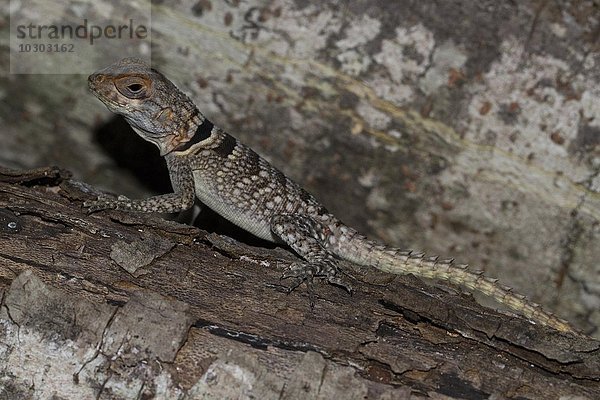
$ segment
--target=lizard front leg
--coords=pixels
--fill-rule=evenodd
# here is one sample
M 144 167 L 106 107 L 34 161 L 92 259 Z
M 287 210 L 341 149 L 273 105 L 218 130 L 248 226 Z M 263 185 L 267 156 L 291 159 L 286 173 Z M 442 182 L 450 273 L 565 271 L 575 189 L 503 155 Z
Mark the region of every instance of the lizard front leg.
M 120 196 L 116 199 L 107 197 L 103 195 L 94 200 L 84 202 L 83 206 L 91 212 L 107 209 L 115 209 L 142 212 L 151 213 L 172 213 L 186 210 L 192 207 L 194 203 L 195 196 L 193 175 L 188 161 L 181 156 L 169 154 L 165 157 L 169 171 L 174 193 L 155 196 L 145 199 L 133 200 Z
M 338 276 L 339 268 L 339 259 L 323 246 L 327 242 L 328 230 L 322 223 L 309 216 L 296 214 L 278 214 L 271 218 L 271 231 L 306 261 L 292 264 L 289 269 L 283 274 L 282 279 L 293 278 L 294 282 L 290 288 L 291 292 L 303 282 L 307 282 L 310 292 L 312 282 L 314 277 L 323 277 L 331 284 L 339 286 L 352 293 L 351 285 Z

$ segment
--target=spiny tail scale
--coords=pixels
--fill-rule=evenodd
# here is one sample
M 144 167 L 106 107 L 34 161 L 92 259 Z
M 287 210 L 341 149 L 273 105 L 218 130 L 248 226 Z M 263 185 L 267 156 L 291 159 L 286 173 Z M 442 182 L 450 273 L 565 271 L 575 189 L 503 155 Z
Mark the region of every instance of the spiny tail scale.
M 344 259 L 365 266 L 370 266 L 391 274 L 404 275 L 411 274 L 420 277 L 447 282 L 465 287 L 471 290 L 477 291 L 522 314 L 533 322 L 552 327 L 563 332 L 573 332 L 573 328 L 565 321 L 548 312 L 544 311 L 541 306 L 528 300 L 525 296 L 512 292 L 511 288 L 499 284 L 497 279 L 485 277 L 482 271 L 470 271 L 467 264 L 455 264 L 452 259 L 441 260 L 437 256 L 427 257 L 422 253 L 418 253 L 397 249 L 379 244 L 368 240 L 361 235 L 353 235 L 344 248 L 344 253 L 339 255 Z

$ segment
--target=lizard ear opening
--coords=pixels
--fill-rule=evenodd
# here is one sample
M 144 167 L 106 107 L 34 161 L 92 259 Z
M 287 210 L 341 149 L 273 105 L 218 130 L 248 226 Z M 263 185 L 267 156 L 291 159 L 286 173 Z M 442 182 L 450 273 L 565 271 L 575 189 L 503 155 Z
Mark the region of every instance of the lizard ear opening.
M 131 99 L 141 99 L 147 97 L 149 92 L 150 82 L 149 82 L 141 77 L 133 76 L 126 76 L 115 80 L 115 86 L 119 92 L 124 96 Z

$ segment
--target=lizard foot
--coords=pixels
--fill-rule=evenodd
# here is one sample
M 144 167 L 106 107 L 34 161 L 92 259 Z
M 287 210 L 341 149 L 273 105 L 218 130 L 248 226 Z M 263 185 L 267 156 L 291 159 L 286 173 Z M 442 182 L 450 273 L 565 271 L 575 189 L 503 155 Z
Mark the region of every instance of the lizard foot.
M 313 277 L 322 277 L 326 279 L 328 283 L 340 287 L 345 290 L 351 295 L 353 291 L 351 284 L 338 276 L 339 269 L 335 263 L 329 260 L 322 260 L 324 261 L 312 262 L 299 262 L 291 264 L 288 270 L 282 274 L 281 279 L 292 279 L 292 284 L 289 288 L 290 292 L 296 289 L 301 283 L 306 282 L 310 295 L 312 291 Z
M 314 275 L 314 271 L 308 263 L 297 262 L 290 265 L 289 269 L 283 273 L 280 279 L 291 279 L 291 285 L 287 287 L 287 292 L 288 294 L 292 292 L 304 282 L 306 283 L 311 308 L 314 308 L 315 303 L 314 284 L 313 279 Z

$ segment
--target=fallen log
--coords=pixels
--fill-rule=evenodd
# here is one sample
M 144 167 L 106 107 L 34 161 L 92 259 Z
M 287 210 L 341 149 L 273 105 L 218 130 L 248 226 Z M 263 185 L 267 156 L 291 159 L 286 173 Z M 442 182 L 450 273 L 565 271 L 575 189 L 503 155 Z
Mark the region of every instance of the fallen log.
M 328 284 L 315 285 L 316 304 L 312 309 L 304 286 L 288 294 L 279 278 L 286 265 L 296 258 L 285 249 L 253 247 L 222 236 L 154 216 L 109 211 L 88 215 L 81 207 L 82 201 L 94 195 L 94 189 L 72 179 L 67 172 L 54 167 L 27 171 L 0 169 L 0 399 L 39 397 L 74 398 L 330 398 L 407 398 L 420 396 L 440 398 L 557 398 L 569 396 L 593 399 L 600 396 L 600 343 L 583 335 L 562 333 L 531 323 L 521 317 L 488 309 L 454 288 L 431 285 L 412 277 L 398 277 L 346 266 L 347 273 L 355 279 L 353 296 Z

